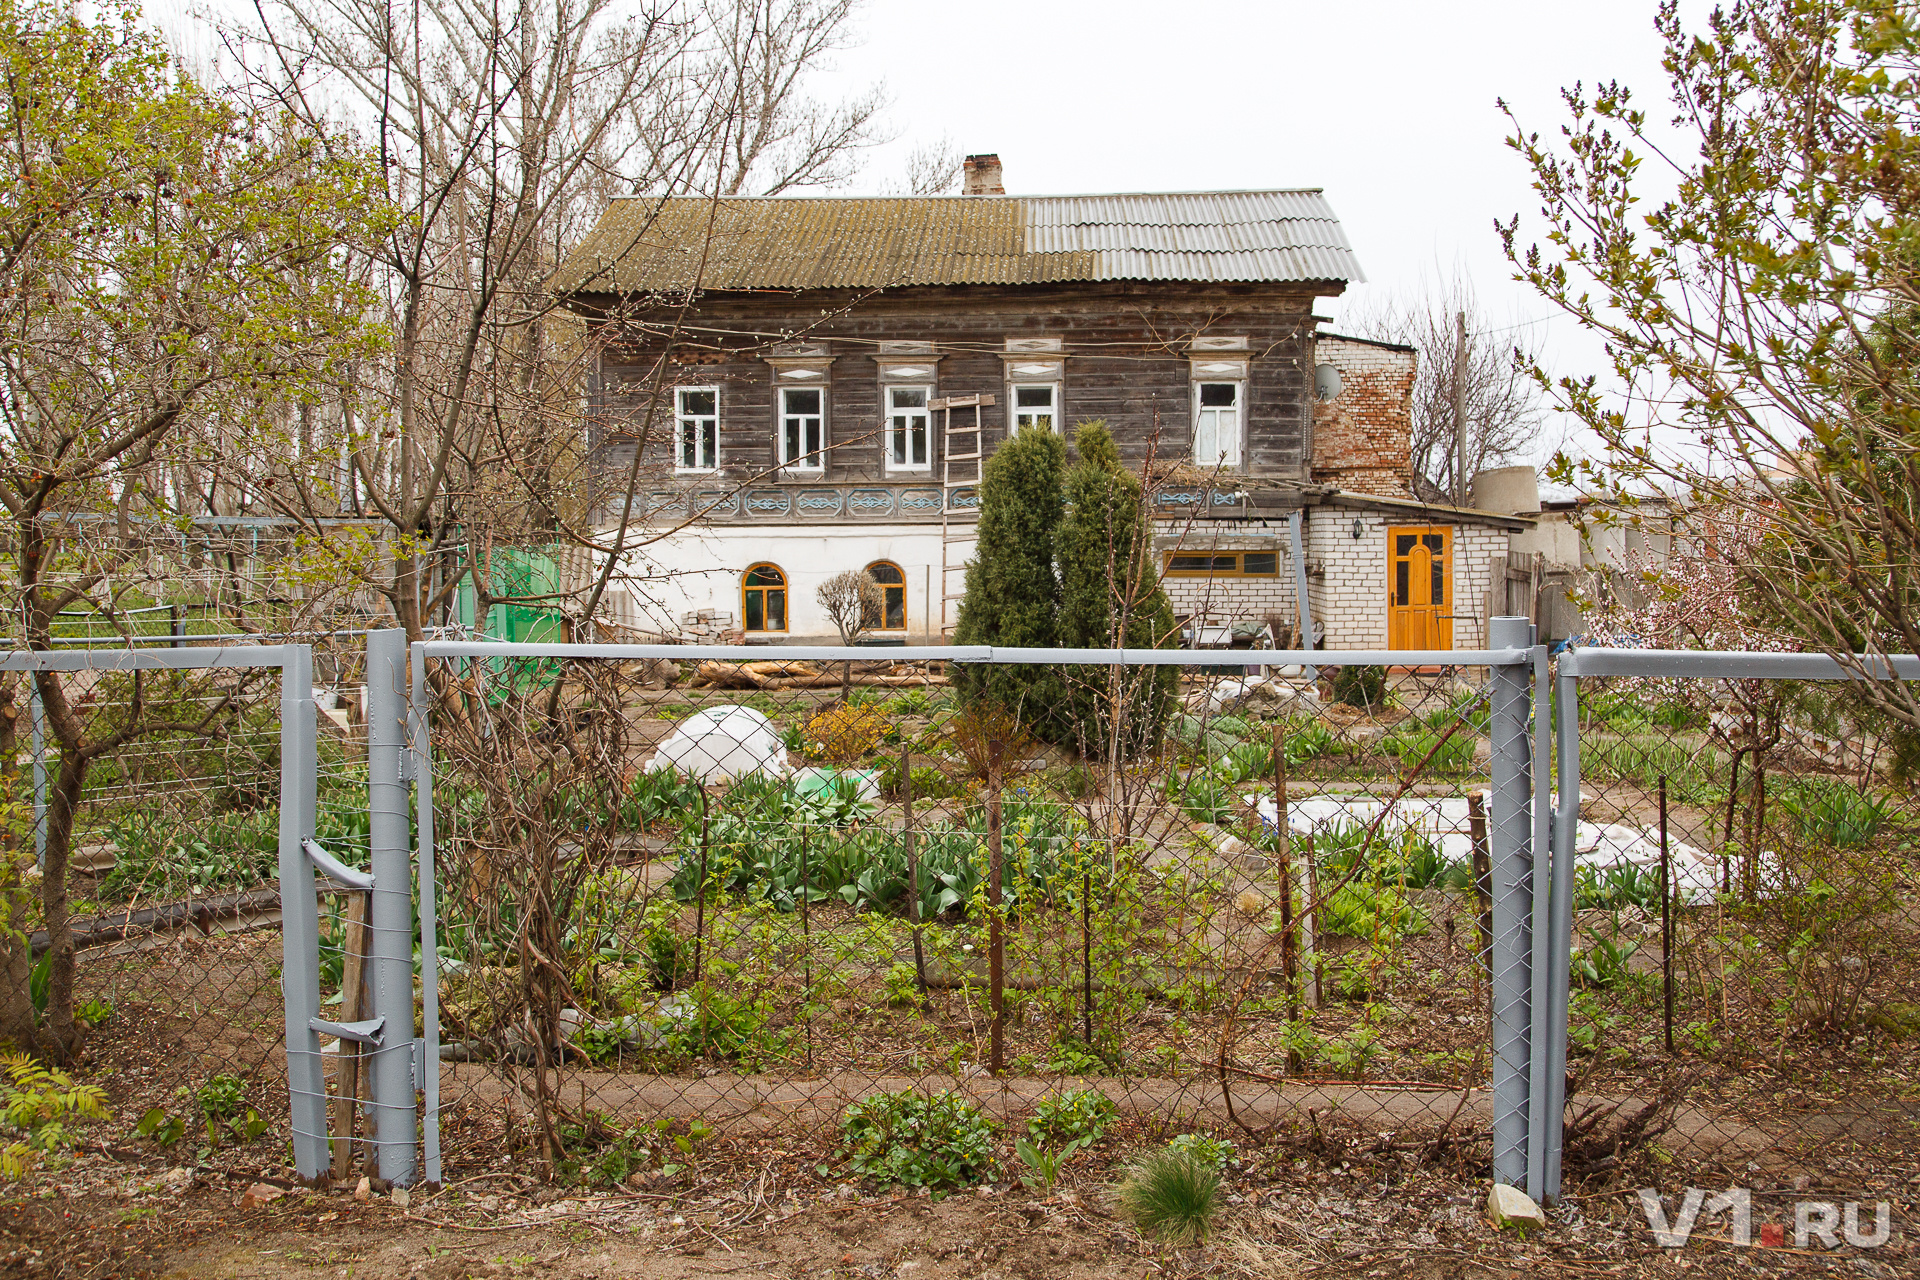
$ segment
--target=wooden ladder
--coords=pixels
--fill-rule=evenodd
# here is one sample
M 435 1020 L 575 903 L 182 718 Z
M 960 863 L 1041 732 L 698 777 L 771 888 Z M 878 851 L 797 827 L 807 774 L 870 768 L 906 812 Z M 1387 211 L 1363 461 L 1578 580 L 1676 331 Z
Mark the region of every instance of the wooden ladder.
M 994 396 L 987 394 L 935 398 L 929 402 L 930 415 L 939 424 L 942 462 L 942 502 L 940 590 L 941 594 L 940 637 L 949 640 L 958 620 L 959 601 L 964 597 L 964 571 L 977 539 L 978 511 L 962 512 L 955 510 L 954 493 L 972 487 L 977 499 L 983 461 L 981 409 L 996 404 Z M 956 421 L 955 410 L 967 414 Z

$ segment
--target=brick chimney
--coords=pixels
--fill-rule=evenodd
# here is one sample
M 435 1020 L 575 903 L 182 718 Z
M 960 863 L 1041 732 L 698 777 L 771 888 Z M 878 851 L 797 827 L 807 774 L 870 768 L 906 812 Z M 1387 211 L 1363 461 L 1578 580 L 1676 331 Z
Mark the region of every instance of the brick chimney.
M 963 194 L 970 196 L 977 195 L 1006 195 L 1002 179 L 1001 161 L 996 153 L 965 156 Z

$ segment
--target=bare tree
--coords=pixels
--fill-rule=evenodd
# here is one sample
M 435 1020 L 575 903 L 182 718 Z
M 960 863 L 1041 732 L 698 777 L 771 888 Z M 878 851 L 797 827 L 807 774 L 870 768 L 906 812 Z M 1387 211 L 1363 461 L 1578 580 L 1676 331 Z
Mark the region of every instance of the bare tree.
M 312 128 L 342 115 L 378 141 L 402 224 L 362 265 L 382 295 L 395 340 L 389 361 L 364 363 L 330 410 L 314 455 L 340 457 L 338 468 L 259 457 L 244 464 L 285 475 L 270 497 L 281 513 L 314 523 L 346 507 L 384 519 L 390 532 L 377 563 L 359 546 L 342 547 L 342 563 L 367 573 L 399 623 L 416 636 L 467 582 L 479 608 L 515 595 L 489 572 L 494 547 L 569 543 L 597 550 L 580 403 L 595 344 L 545 282 L 615 194 L 747 191 L 765 193 L 838 180 L 868 134 L 878 95 L 827 109 L 804 96 L 806 76 L 839 42 L 853 0 L 709 0 L 693 9 L 664 0 L 525 0 L 509 7 L 464 0 L 399 13 L 381 0 L 281 1 L 255 35 L 274 56 L 273 89 Z M 547 581 L 527 603 L 567 605 L 571 593 Z M 644 203 L 632 235 L 643 235 L 655 206 Z
M 880 588 L 872 576 L 864 570 L 845 570 L 827 579 L 817 589 L 816 598 L 837 630 L 843 645 L 852 645 L 868 630 L 883 604 Z
M 1411 481 L 1415 494 L 1427 501 L 1452 501 L 1457 479 L 1455 371 L 1463 372 L 1466 410 L 1466 481 L 1487 468 L 1531 460 L 1532 446 L 1542 420 L 1540 392 L 1528 371 L 1537 354 L 1521 329 L 1495 323 L 1481 310 L 1469 283 L 1457 277 L 1443 284 L 1424 283 L 1416 290 L 1359 312 L 1347 327 L 1358 336 L 1412 345 L 1420 352 L 1412 398 Z M 1466 316 L 1467 341 L 1464 365 L 1458 358 L 1457 325 L 1461 314 Z
M 905 177 L 908 194 L 921 197 L 949 194 L 960 182 L 963 164 L 962 152 L 949 138 L 944 136 L 936 142 L 917 146 L 907 156 Z

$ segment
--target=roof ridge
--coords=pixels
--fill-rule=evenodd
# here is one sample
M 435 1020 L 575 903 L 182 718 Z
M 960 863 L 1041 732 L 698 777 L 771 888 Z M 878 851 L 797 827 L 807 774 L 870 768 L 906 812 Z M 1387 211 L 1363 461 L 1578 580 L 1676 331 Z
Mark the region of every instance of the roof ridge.
M 1317 186 L 1202 189 L 1167 191 L 1100 191 L 1063 193 L 895 195 L 798 194 L 794 195 L 731 195 L 716 197 L 704 195 L 616 195 L 610 201 L 693 201 L 702 203 L 773 202 L 888 201 L 965 201 L 969 202 L 1090 199 L 1183 196 L 1308 194 L 1323 195 L 1326 188 Z

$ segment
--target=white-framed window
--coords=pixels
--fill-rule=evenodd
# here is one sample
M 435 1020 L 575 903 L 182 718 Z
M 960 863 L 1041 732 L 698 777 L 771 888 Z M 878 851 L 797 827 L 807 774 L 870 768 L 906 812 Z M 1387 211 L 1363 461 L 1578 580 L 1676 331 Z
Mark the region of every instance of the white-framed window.
M 885 389 L 887 401 L 886 452 L 888 472 L 931 471 L 928 404 L 931 390 L 924 386 L 890 386 Z
M 1195 412 L 1193 442 L 1193 461 L 1198 467 L 1239 466 L 1241 453 L 1241 409 L 1244 392 L 1241 382 L 1197 382 L 1195 386 Z
M 780 390 L 779 446 L 781 466 L 787 470 L 816 472 L 824 469 L 825 387 L 785 387 Z
M 678 387 L 675 392 L 675 470 L 684 472 L 711 471 L 718 469 L 718 387 Z
M 1030 426 L 1039 427 L 1057 432 L 1061 429 L 1059 412 L 1060 392 L 1058 383 L 1041 384 L 1014 384 L 1011 397 L 1012 430 L 1016 432 Z

